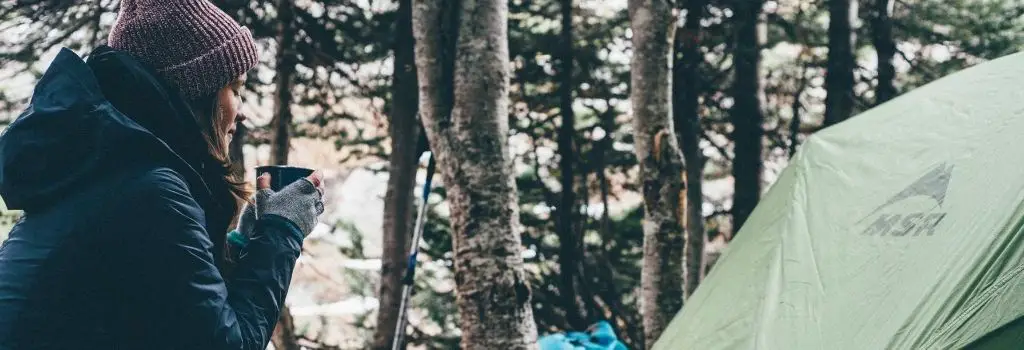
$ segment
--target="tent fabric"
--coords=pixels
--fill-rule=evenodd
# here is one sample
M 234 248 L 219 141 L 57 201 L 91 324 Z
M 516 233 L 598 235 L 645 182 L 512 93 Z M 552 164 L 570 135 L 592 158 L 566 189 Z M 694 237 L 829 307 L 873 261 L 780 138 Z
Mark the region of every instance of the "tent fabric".
M 938 80 L 810 136 L 778 178 L 701 285 L 654 345 L 654 349 L 881 349 L 1024 348 L 1024 126 L 1024 52 L 983 63 Z

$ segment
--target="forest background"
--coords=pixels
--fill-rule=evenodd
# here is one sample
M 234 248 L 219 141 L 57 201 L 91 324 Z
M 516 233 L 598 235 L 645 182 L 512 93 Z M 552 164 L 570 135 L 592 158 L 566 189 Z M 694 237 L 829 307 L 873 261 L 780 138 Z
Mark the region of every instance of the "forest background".
M 463 17 L 461 25 L 477 25 L 506 40 L 507 58 L 508 95 L 495 97 L 496 106 L 508 106 L 503 121 L 486 135 L 508 136 L 505 148 L 478 143 L 507 168 L 473 158 L 461 165 L 485 175 L 511 179 L 516 215 L 501 218 L 509 229 L 494 232 L 521 259 L 509 273 L 524 276 L 529 289 L 529 319 L 516 321 L 514 332 L 534 327 L 537 334 L 583 329 L 598 320 L 608 320 L 629 348 L 645 348 L 685 301 L 807 136 L 955 71 L 1024 49 L 1024 3 L 1020 0 L 562 0 L 510 0 L 492 13 L 506 17 L 507 28 Z M 414 13 L 431 7 L 414 0 L 222 0 L 213 2 L 254 31 L 263 60 L 249 76 L 241 110 L 249 116 L 232 142 L 232 155 L 251 180 L 253 167 L 266 164 L 291 164 L 324 169 L 328 177 L 327 213 L 305 248 L 273 344 L 275 349 L 389 349 L 414 212 L 425 175 L 420 137 L 431 129 L 437 110 L 424 115 L 421 105 L 438 97 L 421 95 L 424 86 L 440 88 L 421 81 L 425 44 L 414 39 L 428 35 L 428 25 L 414 25 Z M 84 55 L 105 41 L 120 1 L 0 0 L 0 118 L 10 123 L 26 105 L 34 84 L 61 46 Z M 457 284 L 453 245 L 465 233 L 450 219 L 470 216 L 458 202 L 439 173 L 428 199 L 429 209 L 407 339 L 411 348 L 452 349 L 474 337 L 475 330 L 459 321 L 473 315 L 459 307 Z M 635 44 L 650 34 L 664 40 L 660 80 L 647 69 L 651 55 L 635 55 Z M 671 247 L 661 253 L 645 252 L 645 222 L 676 228 L 657 242 Z M 676 182 L 654 179 L 639 165 L 662 151 L 658 169 L 679 174 Z M 685 195 L 644 212 L 659 191 L 645 191 L 651 185 L 682 190 Z M 0 230 L 5 233 L 21 213 L 4 210 Z M 644 261 L 675 261 L 655 277 Z M 495 62 L 467 54 L 458 59 L 487 68 Z M 433 145 L 456 153 L 437 155 L 442 159 L 461 159 L 463 149 Z M 653 20 L 638 21 L 638 11 L 655 9 Z M 659 135 L 671 138 L 672 142 L 636 142 Z M 471 278 L 461 283 L 488 283 L 485 279 Z

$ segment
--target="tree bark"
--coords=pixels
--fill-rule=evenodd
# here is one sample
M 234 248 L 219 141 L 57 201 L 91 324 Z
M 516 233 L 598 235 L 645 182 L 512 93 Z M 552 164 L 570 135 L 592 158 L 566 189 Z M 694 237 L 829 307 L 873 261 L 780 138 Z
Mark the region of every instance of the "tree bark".
M 445 186 L 451 211 L 457 304 L 460 322 L 462 349 L 537 349 L 537 330 L 531 305 L 531 292 L 523 266 L 517 193 L 507 139 L 508 131 L 509 53 L 507 33 L 508 8 L 505 0 L 414 0 L 413 22 L 422 119 Z
M 801 101 L 801 97 L 807 86 L 807 63 L 801 63 L 800 80 L 797 90 L 793 95 L 793 101 L 791 108 L 792 119 L 789 128 L 789 132 L 788 159 L 790 159 L 796 154 L 799 144 L 799 137 L 801 126 L 801 112 L 803 109 L 803 104 Z
M 896 47 L 893 35 L 893 25 L 891 15 L 892 0 L 874 0 L 873 16 L 871 25 L 872 27 L 873 44 L 875 48 L 878 62 L 878 74 L 876 90 L 876 105 L 881 104 L 895 97 L 897 93 L 894 82 L 895 76 L 895 68 L 893 62 L 896 52 Z
M 851 23 L 857 12 L 853 8 L 856 0 L 828 0 L 830 19 L 828 31 L 829 37 L 826 77 L 825 82 L 827 92 L 824 125 L 830 126 L 848 119 L 853 114 L 854 92 L 854 74 L 855 62 L 853 50 L 855 41 Z
M 575 116 L 573 110 L 573 93 L 572 12 L 573 0 L 560 0 L 561 12 L 561 36 L 562 48 L 559 66 L 559 87 L 561 123 L 558 133 L 559 166 L 561 186 L 561 194 L 557 211 L 556 225 L 560 241 L 559 263 L 561 280 L 560 289 L 569 329 L 583 330 L 586 326 L 576 287 L 576 278 L 579 274 L 580 253 L 582 250 L 581 241 L 577 235 L 573 223 L 577 215 L 574 164 L 576 160 L 574 140 L 575 136 Z
M 391 144 L 391 154 L 389 158 L 388 188 L 385 195 L 383 229 L 383 243 L 381 277 L 378 296 L 380 300 L 372 348 L 378 350 L 391 350 L 394 340 L 402 291 L 402 280 L 414 224 L 414 209 L 416 173 L 418 168 L 420 123 L 417 117 L 418 89 L 414 57 L 412 29 L 412 0 L 400 0 L 395 28 L 394 65 L 391 90 L 389 135 Z
M 290 130 L 293 118 L 291 111 L 293 76 L 295 71 L 296 61 L 293 50 L 295 37 L 293 19 L 293 5 L 291 1 L 279 0 L 277 4 L 278 18 L 278 35 L 277 39 L 278 49 L 276 55 L 276 73 L 275 80 L 276 90 L 274 104 L 274 116 L 271 122 L 271 141 L 270 164 L 281 165 L 287 164 L 290 147 Z
M 580 201 L 574 219 L 574 235 L 577 239 L 577 258 L 573 265 L 576 270 L 575 275 L 578 297 L 577 302 L 584 327 L 588 326 L 598 318 L 604 318 L 604 309 L 597 301 L 596 287 L 594 283 L 594 274 L 589 272 L 586 265 L 588 262 L 582 239 L 586 230 L 590 225 L 589 216 L 584 214 L 588 209 L 590 195 L 589 178 L 590 170 L 587 162 L 580 162 L 578 168 L 579 178 L 576 182 L 576 192 Z M 587 328 L 576 328 L 581 331 Z
M 628 0 L 628 11 L 632 32 L 633 56 L 631 64 L 631 87 L 630 98 L 633 108 L 633 119 L 635 150 L 639 165 L 643 191 L 644 225 L 644 247 L 641 283 L 642 307 L 645 343 L 650 349 L 682 304 L 682 260 L 685 190 L 682 168 L 682 158 L 673 126 L 671 93 L 672 79 L 671 53 L 675 30 L 675 20 L 672 4 L 666 0 Z
M 684 299 L 694 292 L 703 277 L 702 262 L 705 236 L 704 221 L 702 210 L 703 205 L 702 180 L 705 161 L 699 146 L 699 142 L 702 129 L 699 111 L 699 96 L 702 88 L 699 69 L 704 60 L 700 47 L 701 30 L 700 21 L 703 17 L 706 0 L 689 0 L 686 5 L 686 16 L 683 29 L 675 38 L 675 48 L 680 51 L 675 55 L 675 64 L 673 68 L 673 101 L 676 132 L 679 137 L 684 159 L 686 178 L 686 210 L 685 227 L 687 232 L 684 242 L 683 265 Z
M 734 78 L 733 93 L 735 104 L 730 112 L 734 128 L 732 136 L 734 143 L 733 175 L 735 188 L 732 208 L 733 220 L 733 233 L 738 232 L 757 204 L 761 195 L 762 153 L 764 132 L 763 125 L 762 97 L 763 93 L 760 81 L 760 53 L 761 45 L 758 38 L 758 26 L 763 0 L 746 0 L 736 2 L 735 20 L 736 24 L 735 36 L 736 44 L 734 56 Z
M 277 326 L 273 332 L 271 340 L 276 350 L 302 350 L 298 343 L 298 339 L 294 333 L 294 323 L 288 307 L 284 306 L 282 309 Z
M 606 111 L 600 114 L 600 119 L 601 127 L 605 132 L 605 136 L 597 143 L 598 150 L 595 163 L 597 178 L 599 182 L 602 207 L 602 212 L 600 228 L 601 232 L 602 243 L 605 250 L 609 250 L 615 238 L 609 211 L 610 184 L 607 178 L 607 170 L 609 153 L 613 148 L 613 137 L 612 133 L 615 127 L 615 113 L 609 104 Z
M 279 0 L 277 4 L 278 18 L 278 50 L 276 58 L 276 74 L 275 78 L 276 92 L 274 111 L 274 116 L 271 122 L 272 141 L 271 145 L 270 164 L 281 165 L 287 164 L 290 145 L 290 127 L 292 122 L 291 105 L 292 97 L 291 90 L 296 63 L 292 49 L 294 42 L 294 32 L 292 20 L 292 2 L 287 0 Z M 290 310 L 286 305 L 281 309 L 281 314 L 271 338 L 277 350 L 300 350 L 298 345 Z

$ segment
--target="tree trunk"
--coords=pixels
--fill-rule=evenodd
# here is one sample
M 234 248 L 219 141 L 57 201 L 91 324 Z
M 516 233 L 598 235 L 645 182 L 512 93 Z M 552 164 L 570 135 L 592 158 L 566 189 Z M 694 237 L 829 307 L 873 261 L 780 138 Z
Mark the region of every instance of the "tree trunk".
M 734 143 L 733 175 L 735 188 L 732 208 L 733 220 L 733 233 L 738 232 L 758 203 L 761 192 L 762 152 L 764 132 L 763 128 L 762 93 L 760 79 L 760 47 L 758 27 L 763 0 L 745 0 L 736 2 L 735 20 L 736 24 L 735 34 L 736 46 L 734 56 L 735 63 L 733 93 L 735 104 L 731 111 L 734 128 L 732 136 Z
M 830 19 L 828 31 L 829 37 L 829 45 L 825 83 L 827 92 L 824 125 L 830 126 L 848 119 L 853 114 L 854 92 L 854 74 L 855 62 L 853 50 L 854 40 L 854 34 L 851 23 L 857 12 L 853 8 L 856 0 L 828 0 Z
M 701 28 L 700 23 L 707 0 L 689 0 L 686 5 L 686 17 L 683 29 L 676 37 L 675 46 L 679 53 L 675 55 L 675 65 L 673 69 L 673 100 L 675 125 L 683 153 L 686 175 L 686 210 L 685 227 L 687 232 L 684 242 L 683 264 L 684 298 L 692 294 L 696 289 L 703 277 L 702 268 L 705 233 L 702 209 L 703 205 L 702 180 L 705 161 L 699 146 L 699 142 L 702 129 L 699 111 L 699 96 L 702 88 L 699 69 L 704 60 L 700 47 Z
M 389 132 L 391 141 L 391 154 L 389 158 L 389 174 L 385 202 L 383 226 L 383 244 L 378 316 L 373 341 L 373 350 L 391 350 L 395 335 L 402 290 L 402 280 L 414 224 L 414 195 L 419 153 L 420 123 L 417 118 L 418 88 L 414 58 L 412 30 L 412 0 L 400 0 L 395 30 L 394 62 Z
M 803 109 L 803 105 L 801 101 L 801 97 L 807 86 L 807 69 L 808 65 L 805 63 L 801 63 L 800 80 L 797 90 L 793 95 L 793 101 L 791 108 L 792 119 L 789 128 L 789 132 L 788 159 L 790 159 L 796 154 L 799 144 L 799 137 L 801 126 L 801 112 Z
M 275 114 L 271 122 L 271 147 L 270 164 L 281 165 L 287 164 L 290 141 L 290 128 L 292 117 L 290 109 L 292 98 L 291 92 L 292 78 L 296 64 L 292 50 L 294 35 L 292 20 L 292 1 L 282 0 L 277 2 L 278 17 L 278 50 L 276 60 L 276 95 L 274 109 Z M 272 336 L 272 340 L 277 350 L 301 350 L 298 346 L 293 323 L 289 308 L 285 305 L 281 310 L 281 314 Z
M 575 180 L 574 164 L 576 160 L 574 140 L 575 134 L 575 118 L 573 110 L 573 95 L 572 10 L 572 0 L 561 0 L 561 34 L 562 50 L 560 59 L 559 85 L 561 124 L 558 133 L 559 168 L 561 184 L 561 194 L 557 211 L 556 225 L 560 241 L 559 263 L 561 280 L 560 289 L 569 329 L 583 330 L 586 326 L 576 287 L 576 277 L 579 273 L 581 242 L 572 226 L 577 214 L 574 178 Z
M 897 93 L 894 82 L 895 76 L 895 68 L 893 62 L 896 51 L 896 47 L 893 36 L 893 26 L 891 15 L 892 0 L 874 0 L 873 16 L 871 26 L 872 26 L 873 44 L 876 50 L 878 65 L 878 74 L 876 92 L 876 104 L 881 104 L 895 97 Z
M 605 135 L 598 143 L 598 150 L 595 163 L 597 178 L 599 182 L 602 207 L 602 212 L 600 228 L 601 232 L 602 243 L 605 250 L 609 250 L 615 238 L 609 211 L 610 184 L 607 178 L 607 170 L 609 153 L 613 148 L 613 137 L 612 132 L 615 127 L 615 113 L 609 104 L 607 110 L 601 114 L 600 118 L 601 128 L 605 131 Z
M 282 0 L 277 2 L 278 20 L 278 35 L 277 39 L 278 47 L 276 58 L 276 73 L 275 80 L 276 90 L 274 104 L 274 116 L 271 122 L 271 141 L 270 164 L 281 165 L 287 164 L 290 147 L 290 128 L 293 120 L 291 110 L 293 78 L 296 62 L 293 50 L 295 35 L 294 30 L 292 1 Z
M 537 329 L 533 319 L 531 291 L 523 266 L 517 192 L 507 140 L 508 131 L 509 53 L 507 35 L 508 8 L 505 0 L 414 0 L 413 19 L 419 87 L 421 116 L 446 189 L 451 213 L 457 304 L 460 323 L 462 349 L 537 349 Z
M 575 228 L 574 235 L 577 239 L 577 259 L 573 265 L 576 270 L 575 275 L 577 286 L 578 300 L 577 304 L 582 309 L 580 313 L 585 327 L 589 326 L 593 322 L 604 317 L 604 307 L 597 302 L 597 298 L 594 274 L 589 272 L 586 266 L 588 262 L 582 239 L 587 229 L 590 225 L 590 216 L 582 213 L 589 211 L 590 185 L 589 177 L 590 171 L 588 162 L 583 161 L 578 164 L 579 181 L 576 182 L 578 197 L 581 202 L 574 216 Z M 586 328 L 577 328 L 582 331 Z
M 671 57 L 675 23 L 672 5 L 668 0 L 628 0 L 628 11 L 632 31 L 633 57 L 631 64 L 631 89 L 630 98 L 634 114 L 633 119 L 635 150 L 639 165 L 643 191 L 644 221 L 644 248 L 641 282 L 643 324 L 646 347 L 651 348 L 682 304 L 682 261 L 685 190 L 682 169 L 682 157 L 675 134 L 672 117 L 671 86 Z
M 298 340 L 294 333 L 294 323 L 288 307 L 284 306 L 282 309 L 277 326 L 273 332 L 271 340 L 274 346 L 275 350 L 302 350 L 298 343 Z

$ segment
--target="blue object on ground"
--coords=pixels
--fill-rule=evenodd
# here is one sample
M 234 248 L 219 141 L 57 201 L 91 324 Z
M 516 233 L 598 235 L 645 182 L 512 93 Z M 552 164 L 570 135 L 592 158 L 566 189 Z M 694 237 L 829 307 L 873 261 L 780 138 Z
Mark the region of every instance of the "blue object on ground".
M 618 341 L 613 328 L 607 321 L 601 321 L 589 327 L 586 332 L 577 332 L 557 333 L 546 335 L 540 338 L 538 343 L 540 350 L 628 350 L 622 342 Z

